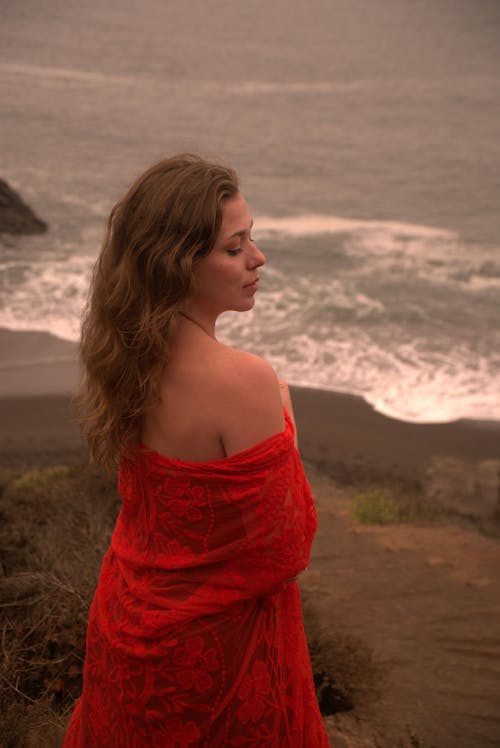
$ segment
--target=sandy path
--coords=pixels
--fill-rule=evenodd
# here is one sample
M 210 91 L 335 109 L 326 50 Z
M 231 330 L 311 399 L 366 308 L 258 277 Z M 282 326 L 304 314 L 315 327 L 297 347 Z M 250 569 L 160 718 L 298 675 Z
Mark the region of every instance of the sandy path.
M 319 526 L 311 567 L 302 577 L 303 590 L 314 594 L 314 603 L 324 627 L 358 636 L 372 648 L 376 657 L 390 663 L 383 700 L 370 709 L 360 708 L 333 718 L 332 746 L 372 746 L 376 735 L 382 748 L 396 745 L 408 724 L 430 746 L 437 748 L 500 748 L 500 543 L 455 526 L 403 525 L 383 527 L 362 526 L 350 518 L 346 495 L 315 476 L 313 480 L 319 516 Z

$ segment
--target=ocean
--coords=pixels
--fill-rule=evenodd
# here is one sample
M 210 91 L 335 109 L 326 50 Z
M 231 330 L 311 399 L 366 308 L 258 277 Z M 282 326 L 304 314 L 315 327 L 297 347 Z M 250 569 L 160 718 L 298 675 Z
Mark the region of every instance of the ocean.
M 49 225 L 48 233 L 34 237 L 0 236 L 0 327 L 15 331 L 36 330 L 75 342 L 91 273 L 111 207 L 134 177 L 157 158 L 184 149 L 222 158 L 236 167 L 255 222 L 255 237 L 267 258 L 254 311 L 246 314 L 227 313 L 218 325 L 222 341 L 265 356 L 289 383 L 362 395 L 382 413 L 411 421 L 432 422 L 461 418 L 500 419 L 500 4 L 495 0 L 349 0 L 248 0 L 243 4 L 219 0 L 159 0 L 98 2 L 3 0 L 0 10 L 0 176 L 8 181 Z

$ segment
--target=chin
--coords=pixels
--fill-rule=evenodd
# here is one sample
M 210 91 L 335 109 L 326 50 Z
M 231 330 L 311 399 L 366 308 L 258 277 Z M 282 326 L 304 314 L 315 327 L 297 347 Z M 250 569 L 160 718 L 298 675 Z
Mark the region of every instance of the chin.
M 243 312 L 250 311 L 254 307 L 255 303 L 255 299 L 252 297 L 244 299 L 241 299 L 225 309 L 225 311 Z
M 251 310 L 254 306 L 255 304 L 255 300 L 256 299 L 252 298 L 248 300 L 241 304 L 237 310 L 242 312 Z

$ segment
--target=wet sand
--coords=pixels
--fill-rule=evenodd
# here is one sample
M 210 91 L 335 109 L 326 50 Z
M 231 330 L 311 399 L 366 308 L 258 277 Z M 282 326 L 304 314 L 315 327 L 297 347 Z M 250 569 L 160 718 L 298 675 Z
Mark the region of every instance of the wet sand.
M 292 387 L 292 395 L 299 434 L 301 455 L 338 479 L 359 480 L 364 477 L 397 476 L 409 481 L 420 480 L 435 457 L 449 457 L 472 464 L 487 460 L 500 459 L 500 423 L 462 420 L 443 424 L 416 424 L 389 418 L 377 412 L 360 397 L 329 391 Z M 70 421 L 69 397 L 77 383 L 76 346 L 44 333 L 0 331 L 0 347 L 2 351 L 2 362 L 0 366 L 0 454 L 11 454 L 24 449 L 32 452 L 79 449 L 80 441 L 76 427 Z

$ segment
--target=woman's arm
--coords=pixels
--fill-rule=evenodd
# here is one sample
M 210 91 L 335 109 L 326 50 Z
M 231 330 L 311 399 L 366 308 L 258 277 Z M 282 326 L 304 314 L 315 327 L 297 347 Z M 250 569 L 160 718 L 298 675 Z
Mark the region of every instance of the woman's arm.
M 298 447 L 297 431 L 296 426 L 295 419 L 291 397 L 288 385 L 286 381 L 282 378 L 278 377 L 279 384 L 282 403 L 285 408 L 290 416 L 294 425 L 294 436 L 295 446 Z M 287 586 L 298 578 L 297 576 L 287 579 L 286 584 Z
M 290 392 L 287 382 L 283 378 L 279 377 L 278 378 L 282 403 L 285 408 L 290 416 L 294 426 L 294 430 L 295 434 L 294 436 L 295 446 L 298 447 L 297 431 Z

